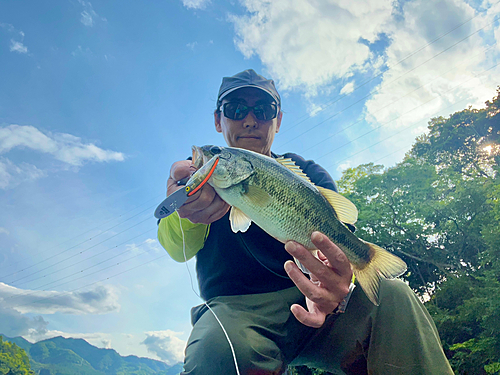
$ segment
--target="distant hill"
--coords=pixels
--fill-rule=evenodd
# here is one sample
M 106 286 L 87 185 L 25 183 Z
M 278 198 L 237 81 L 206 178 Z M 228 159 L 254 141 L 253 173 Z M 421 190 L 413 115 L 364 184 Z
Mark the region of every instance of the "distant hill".
M 13 342 L 26 351 L 30 359 L 31 368 L 36 374 L 45 375 L 123 375 L 131 374 L 138 375 L 156 374 L 161 375 L 178 375 L 182 370 L 182 364 L 170 366 L 160 361 L 134 356 L 120 356 L 115 350 L 98 348 L 81 339 L 57 337 L 40 341 L 33 344 L 21 337 L 10 338 L 3 335 L 5 341 Z

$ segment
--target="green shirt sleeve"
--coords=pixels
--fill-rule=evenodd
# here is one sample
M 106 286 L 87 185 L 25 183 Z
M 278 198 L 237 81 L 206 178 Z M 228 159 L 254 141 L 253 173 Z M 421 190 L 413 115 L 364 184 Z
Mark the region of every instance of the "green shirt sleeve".
M 188 219 L 180 218 L 177 212 L 172 213 L 174 214 L 160 220 L 158 227 L 158 240 L 172 258 L 173 259 L 178 262 L 183 262 L 190 259 L 195 256 L 198 251 L 202 248 L 209 232 L 209 225 L 203 224 L 197 224 L 191 223 Z M 184 245 L 185 247 L 185 256 L 184 253 Z

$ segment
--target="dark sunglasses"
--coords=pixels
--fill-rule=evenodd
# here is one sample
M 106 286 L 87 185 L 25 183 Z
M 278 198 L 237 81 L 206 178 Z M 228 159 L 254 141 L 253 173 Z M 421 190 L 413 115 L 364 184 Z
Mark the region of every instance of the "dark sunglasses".
M 258 120 L 264 121 L 268 121 L 273 119 L 277 117 L 278 111 L 278 107 L 275 103 L 271 103 L 261 104 L 251 107 L 237 102 L 229 102 L 223 104 L 220 108 L 224 115 L 226 117 L 233 120 L 241 120 L 245 118 L 248 114 L 251 109 Z

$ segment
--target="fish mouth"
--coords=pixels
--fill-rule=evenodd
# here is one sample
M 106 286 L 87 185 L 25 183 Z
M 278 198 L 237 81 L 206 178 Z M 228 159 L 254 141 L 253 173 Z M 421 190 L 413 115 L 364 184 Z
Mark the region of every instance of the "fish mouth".
M 196 169 L 200 169 L 210 158 L 206 155 L 202 147 L 194 146 L 192 146 L 192 162 Z
M 215 155 L 221 153 L 224 148 L 222 147 L 211 145 L 207 145 L 200 147 L 192 145 L 192 162 L 196 169 L 200 169 L 203 166 Z

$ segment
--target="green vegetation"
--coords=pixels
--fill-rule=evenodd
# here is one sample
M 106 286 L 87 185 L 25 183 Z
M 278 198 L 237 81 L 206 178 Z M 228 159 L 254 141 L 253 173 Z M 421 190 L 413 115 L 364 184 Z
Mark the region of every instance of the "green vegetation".
M 381 165 L 367 164 L 346 170 L 338 184 L 344 195 L 359 208 L 358 235 L 365 240 L 378 244 L 403 258 L 408 263 L 408 273 L 404 276 L 416 293 L 421 296 L 434 319 L 441 336 L 444 349 L 456 374 L 500 374 L 500 115 L 500 86 L 496 97 L 479 110 L 469 108 L 445 118 L 433 118 L 429 124 L 429 134 L 419 137 L 402 162 L 386 170 Z M 47 374 L 176 374 L 181 368 L 171 368 L 161 362 L 131 356 L 122 358 L 114 350 L 96 348 L 82 340 L 56 338 L 33 344 L 19 338 L 15 339 L 18 346 L 3 341 L 0 335 L 0 374 L 31 374 L 28 358 L 24 350 L 28 353 L 34 370 Z M 320 375 L 328 373 L 301 366 L 290 370 L 295 375 Z
M 429 133 L 418 138 L 402 162 L 389 169 L 371 163 L 348 169 L 338 183 L 341 192 L 359 208 L 358 235 L 363 239 L 381 246 L 403 258 L 408 263 L 408 272 L 404 277 L 416 293 L 421 296 L 435 321 L 446 353 L 456 374 L 500 374 L 500 121 L 500 86 L 495 97 L 481 110 L 469 108 L 445 118 L 434 118 L 429 123 Z M 297 375 L 317 375 L 326 373 L 301 367 L 294 370 Z
M 150 359 L 133 356 L 122 357 L 115 351 L 111 349 L 100 349 L 89 344 L 85 340 L 57 337 L 32 344 L 20 337 L 12 338 L 4 338 L 12 342 L 3 342 L 7 348 L 16 348 L 15 355 L 6 350 L 9 355 L 4 361 L 3 350 L 0 350 L 0 375 L 9 374 L 31 374 L 35 373 L 43 375 L 112 375 L 125 375 L 129 374 L 146 375 L 150 374 L 167 375 L 178 374 L 181 369 L 180 365 L 169 366 L 163 362 Z M 27 370 L 22 372 L 23 367 L 13 367 L 21 365 L 27 363 Z M 29 367 L 30 362 L 34 373 Z M 2 335 L 0 336 L 0 343 L 2 343 Z
M 15 344 L 8 342 L 4 342 L 2 336 L 0 336 L 0 375 L 23 375 L 34 374 L 30 367 L 30 363 L 27 355 L 25 351 Z

